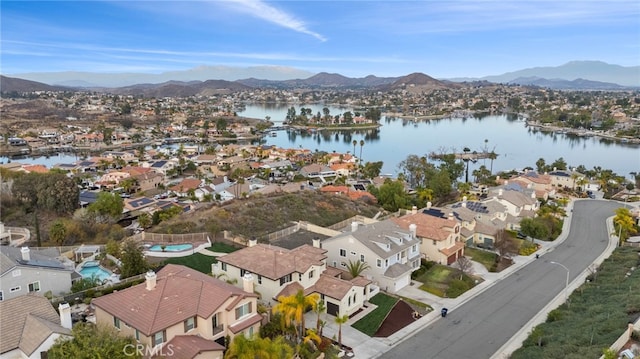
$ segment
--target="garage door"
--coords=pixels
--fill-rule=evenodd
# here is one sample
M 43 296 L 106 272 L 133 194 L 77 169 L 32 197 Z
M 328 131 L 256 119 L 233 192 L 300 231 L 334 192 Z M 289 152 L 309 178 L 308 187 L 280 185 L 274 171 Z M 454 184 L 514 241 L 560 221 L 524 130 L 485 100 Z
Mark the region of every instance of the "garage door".
M 327 302 L 327 313 L 334 316 L 338 316 L 339 310 L 339 305 L 335 304 L 336 303 Z
M 406 277 L 398 278 L 400 279 L 396 282 L 395 283 L 395 289 L 396 291 L 401 289 L 410 284 L 410 276 L 404 276 Z

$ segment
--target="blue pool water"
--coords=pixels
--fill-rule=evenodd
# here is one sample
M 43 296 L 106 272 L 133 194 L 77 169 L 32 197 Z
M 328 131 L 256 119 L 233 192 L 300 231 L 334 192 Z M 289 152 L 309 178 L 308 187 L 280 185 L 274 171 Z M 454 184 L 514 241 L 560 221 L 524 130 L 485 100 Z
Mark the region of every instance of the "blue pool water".
M 80 271 L 79 272 L 83 278 L 90 278 L 96 276 L 101 282 L 111 277 L 112 273 L 106 269 L 100 266 L 98 262 L 94 261 L 89 261 L 84 263 Z
M 165 250 L 166 251 L 171 252 L 175 252 L 189 250 L 193 248 L 192 244 L 175 244 L 173 245 L 166 245 Z M 152 251 L 161 252 L 162 250 L 162 245 L 153 245 L 147 250 Z

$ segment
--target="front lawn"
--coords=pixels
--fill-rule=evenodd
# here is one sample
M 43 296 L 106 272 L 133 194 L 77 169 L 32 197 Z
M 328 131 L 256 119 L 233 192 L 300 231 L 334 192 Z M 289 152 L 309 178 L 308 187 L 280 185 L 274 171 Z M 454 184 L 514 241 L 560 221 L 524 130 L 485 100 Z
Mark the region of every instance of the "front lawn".
M 205 248 L 208 250 L 212 252 L 225 253 L 231 253 L 238 250 L 239 248 L 233 246 L 222 242 L 214 242 L 211 247 Z
M 372 337 L 377 331 L 388 314 L 392 309 L 399 299 L 382 293 L 379 293 L 370 299 L 370 302 L 378 306 L 378 307 L 368 314 L 363 317 L 352 325 L 352 327 Z
M 493 252 L 475 248 L 465 247 L 465 255 L 471 257 L 472 260 L 481 264 L 487 268 L 487 270 L 491 270 L 494 265 L 496 264 L 497 254 Z
M 210 274 L 212 270 L 210 266 L 214 263 L 218 263 L 216 257 L 208 256 L 199 253 L 195 253 L 184 257 L 168 258 L 163 262 L 166 264 L 174 264 L 183 265 L 201 272 L 206 274 Z
M 421 275 L 415 279 L 424 284 L 420 286 L 420 289 L 435 295 L 442 297 L 455 298 L 467 291 L 475 286 L 475 280 L 467 275 L 463 274 L 460 280 L 460 270 L 443 265 L 436 264 Z

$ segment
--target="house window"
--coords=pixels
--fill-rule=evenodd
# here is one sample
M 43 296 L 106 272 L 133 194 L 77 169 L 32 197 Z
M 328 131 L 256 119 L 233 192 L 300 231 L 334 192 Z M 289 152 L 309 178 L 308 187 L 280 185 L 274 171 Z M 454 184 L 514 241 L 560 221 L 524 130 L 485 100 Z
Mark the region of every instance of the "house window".
M 0 301 L 3 301 L 4 297 L 3 295 L 3 291 L 0 291 Z
M 221 269 L 224 271 L 227 271 L 227 265 L 226 263 L 222 263 L 221 265 Z
M 388 267 L 389 265 L 389 260 L 387 259 L 385 259 L 385 267 Z
M 340 249 L 339 252 L 340 256 L 342 257 L 346 257 L 346 250 L 344 249 Z
M 356 256 L 356 252 L 352 251 L 350 251 L 350 255 L 355 256 Z
M 412 248 L 412 252 L 414 252 L 414 254 L 417 250 L 417 245 L 413 245 Z
M 235 309 L 235 316 L 236 320 L 243 316 L 244 316 L 251 313 L 252 309 L 252 307 L 251 302 L 248 302 L 239 307 Z
M 185 333 L 197 327 L 197 319 L 195 316 L 189 318 L 184 321 L 184 331 Z
M 254 333 L 254 329 L 252 325 L 251 327 L 249 327 L 247 331 L 245 333 L 245 337 L 250 339 L 251 338 L 252 338 Z
M 337 267 L 337 262 L 336 261 L 332 261 L 333 267 Z
M 165 331 L 161 331 L 156 333 L 153 335 L 153 346 L 156 346 L 161 344 L 165 342 L 166 338 L 166 333 Z
M 40 282 L 38 281 L 31 283 L 28 286 L 29 292 L 39 292 L 40 290 Z
M 138 329 L 136 329 L 135 332 L 135 339 L 138 341 L 140 341 L 140 333 Z
M 113 317 L 114 328 L 115 326 L 118 329 L 122 328 L 121 327 L 119 318 L 115 317 Z
M 290 274 L 287 275 L 280 278 L 280 284 L 281 286 L 284 285 L 284 284 L 292 281 L 292 275 Z
M 376 258 L 376 265 L 377 267 L 381 267 L 382 265 L 382 260 L 378 258 L 377 260 Z
M 345 267 L 347 266 L 345 262 L 341 262 L 340 265 L 340 266 Z
M 299 282 L 302 281 L 302 273 L 299 273 L 299 281 L 298 279 Z
M 213 315 L 212 320 L 213 336 L 223 331 L 224 327 L 224 326 L 221 322 L 220 317 L 220 313 L 217 313 Z
M 257 280 L 258 284 L 262 284 L 262 276 L 260 275 L 259 274 Z
M 21 270 L 19 269 L 15 270 L 12 271 L 12 276 L 15 277 L 17 277 L 21 275 Z
M 240 269 L 240 277 L 244 277 L 244 275 L 248 272 L 244 269 Z
M 436 240 L 433 240 L 432 243 L 435 247 L 436 244 Z
M 314 270 L 313 270 L 311 271 L 310 271 L 308 275 L 309 279 L 313 278 L 314 276 Z
M 21 290 L 21 286 L 15 286 L 17 287 L 10 288 L 10 292 L 12 293 L 17 292 Z
M 400 255 L 401 257 L 400 253 L 397 253 L 396 255 L 396 259 L 399 260 L 400 260 Z
M 360 262 L 363 262 L 364 264 L 365 260 L 365 256 L 361 254 L 360 257 Z

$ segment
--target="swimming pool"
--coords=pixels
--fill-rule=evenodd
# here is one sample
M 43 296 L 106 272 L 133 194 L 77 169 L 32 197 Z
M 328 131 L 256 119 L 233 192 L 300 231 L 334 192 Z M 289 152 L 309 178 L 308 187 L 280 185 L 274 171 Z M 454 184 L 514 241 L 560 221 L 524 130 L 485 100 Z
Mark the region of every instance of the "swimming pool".
M 164 249 L 164 251 L 171 252 L 177 252 L 182 251 L 189 250 L 193 248 L 193 244 L 175 244 L 171 245 L 166 245 Z M 157 244 L 148 248 L 149 251 L 161 252 L 162 251 L 162 245 Z
M 79 272 L 83 278 L 90 278 L 94 276 L 98 278 L 98 280 L 103 281 L 111 278 L 112 274 L 113 273 L 99 265 L 99 262 L 95 261 L 86 261 L 82 266 Z

